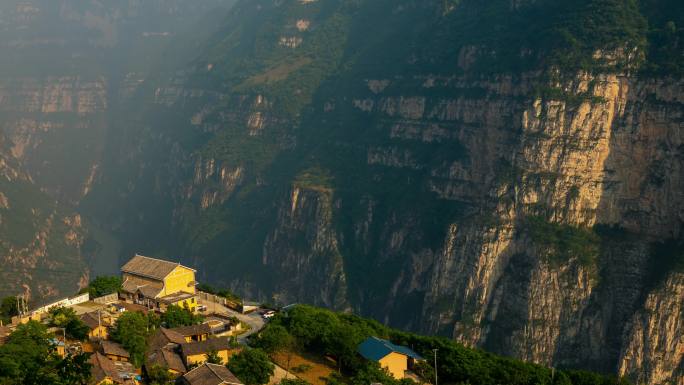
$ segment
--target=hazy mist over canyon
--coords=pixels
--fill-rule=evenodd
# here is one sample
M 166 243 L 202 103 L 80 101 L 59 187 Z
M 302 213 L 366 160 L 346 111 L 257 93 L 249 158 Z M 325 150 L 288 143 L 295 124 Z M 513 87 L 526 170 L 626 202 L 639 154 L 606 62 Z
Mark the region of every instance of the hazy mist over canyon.
M 643 385 L 684 384 L 684 2 L 674 0 L 5 0 L 0 2 L 0 296 L 28 293 L 35 304 L 77 292 L 96 276 L 118 274 L 120 266 L 136 252 L 195 266 L 200 281 L 232 290 L 245 298 L 281 305 L 304 303 L 364 315 L 391 327 L 450 338 L 469 346 L 546 365 L 620 374 Z

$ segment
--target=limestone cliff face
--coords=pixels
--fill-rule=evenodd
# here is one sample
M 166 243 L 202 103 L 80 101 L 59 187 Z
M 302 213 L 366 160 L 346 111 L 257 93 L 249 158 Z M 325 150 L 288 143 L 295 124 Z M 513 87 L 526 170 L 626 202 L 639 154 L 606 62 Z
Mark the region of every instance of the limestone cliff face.
M 105 66 L 94 75 L 52 74 L 0 81 L 0 109 L 9 113 L 2 123 L 10 137 L 7 149 L 28 166 L 30 176 L 49 192 L 84 204 L 96 219 L 121 236 L 127 250 L 179 256 L 197 266 L 201 280 L 230 288 L 250 298 L 280 303 L 305 302 L 372 316 L 388 325 L 448 336 L 466 344 L 548 365 L 592 369 L 623 374 L 644 385 L 683 381 L 680 266 L 667 248 L 681 248 L 684 213 L 684 85 L 682 78 L 642 74 L 630 66 L 613 65 L 632 56 L 631 50 L 595 51 L 591 57 L 609 64 L 591 72 L 547 66 L 529 68 L 534 49 L 483 46 L 498 25 L 475 31 L 475 42 L 461 40 L 461 21 L 482 11 L 475 2 L 409 1 L 258 1 L 242 1 L 199 50 L 181 51 L 181 64 L 165 63 L 148 75 L 146 62 L 117 71 Z M 101 32 L 87 46 L 106 51 L 129 38 L 167 39 L 173 32 L 139 30 L 129 36 L 117 25 L 142 11 L 142 3 L 129 2 L 128 11 L 85 14 L 67 6 L 59 16 Z M 74 173 L 74 191 L 65 194 L 65 183 L 49 183 L 45 150 L 51 136 L 76 137 L 92 132 L 85 146 L 93 156 Z M 553 2 L 517 1 L 500 13 L 522 20 L 524 10 Z M 180 0 L 161 6 L 164 15 L 185 15 Z M 476 71 L 479 65 L 514 61 L 508 70 Z M 21 7 L 22 23 L 36 22 L 41 12 Z M 2 191 L 0 207 L 14 207 L 15 198 Z M 76 229 L 65 238 L 74 245 L 79 241 Z M 21 46 L 44 44 L 29 38 Z M 43 224 L 60 224 L 57 215 Z
M 206 275 L 201 277 L 255 298 L 280 303 L 305 302 L 368 315 L 397 327 L 445 335 L 469 345 L 547 365 L 582 368 L 619 373 L 644 384 L 682 381 L 682 358 L 676 345 L 684 334 L 676 301 L 667 293 L 678 290 L 676 267 L 668 266 L 663 276 L 655 266 L 669 258 L 657 245 L 670 239 L 679 248 L 684 220 L 683 142 L 684 86 L 681 79 L 638 75 L 627 70 L 557 72 L 555 68 L 504 74 L 474 74 L 469 72 L 485 52 L 480 46 L 465 45 L 441 71 L 432 69 L 433 51 L 420 66 L 420 52 L 402 52 L 401 72 L 368 64 L 341 63 L 320 82 L 320 67 L 308 66 L 319 52 L 308 45 L 326 25 L 316 7 L 295 2 L 242 3 L 234 17 L 270 20 L 268 11 L 277 13 L 279 22 L 254 49 L 260 52 L 246 71 L 240 59 L 219 61 L 212 54 L 154 84 L 149 95 L 158 116 L 173 116 L 174 123 L 154 123 L 130 135 L 138 140 L 129 164 L 136 174 L 122 182 L 118 191 L 126 199 L 140 195 L 147 181 L 154 180 L 154 194 L 140 200 L 140 207 L 162 201 L 174 212 L 167 232 L 178 234 L 186 254 Z M 423 10 L 427 1 L 394 8 L 393 15 Z M 144 228 L 148 222 L 137 212 L 130 222 Z M 230 41 L 219 48 L 242 55 Z M 595 53 L 612 61 L 620 54 Z M 209 269 L 221 263 L 240 268 Z M 307 101 L 297 111 L 298 97 Z
M 233 0 L 212 0 L 200 2 L 180 0 L 110 2 L 58 0 L 8 0 L 0 3 L 0 99 L 0 225 L 1 295 L 14 295 L 22 291 L 31 291 L 33 304 L 59 296 L 72 295 L 82 284 L 87 283 L 93 257 L 103 248 L 96 240 L 88 239 L 87 220 L 81 221 L 78 207 L 92 192 L 102 177 L 103 160 L 110 154 L 109 147 L 118 141 L 120 126 L 127 124 L 122 117 L 128 103 L 143 103 L 136 96 L 153 63 L 162 52 L 171 46 L 178 34 L 213 10 L 218 16 Z M 224 178 L 237 180 L 241 177 L 234 171 Z M 92 205 L 99 208 L 107 205 L 97 202 Z
M 621 352 L 619 364 L 619 374 L 630 376 L 640 383 L 658 384 L 663 383 L 682 383 L 682 363 L 684 352 L 684 340 L 682 336 L 682 310 L 684 281 L 682 275 L 678 273 L 673 275 L 657 289 L 648 294 L 643 306 L 631 319 L 626 330 L 625 343 Z
M 69 295 L 76 291 L 88 280 L 81 250 L 86 234 L 83 228 L 80 215 L 66 211 L 47 196 L 43 194 L 26 173 L 19 168 L 15 159 L 6 151 L 0 151 L 0 216 L 0 261 L 2 265 L 0 291 L 3 296 L 27 294 L 33 303 L 45 302 L 59 295 Z M 6 140 L 0 138 L 0 147 L 7 151 Z
M 12 78 L 0 80 L 0 110 L 3 114 L 0 125 L 6 134 L 11 145 L 11 154 L 22 163 L 33 179 L 53 195 L 66 201 L 75 202 L 79 200 L 88 192 L 98 164 L 98 158 L 102 156 L 103 144 L 106 129 L 105 114 L 108 109 L 108 85 L 104 76 L 87 79 L 77 76 L 49 77 Z M 65 173 L 64 169 L 69 169 L 71 173 Z M 70 153 L 67 158 L 64 152 Z
M 262 263 L 272 268 L 288 279 L 278 279 L 274 289 L 274 299 L 283 303 L 292 303 L 301 301 L 327 307 L 342 309 L 348 307 L 346 293 L 347 286 L 343 258 L 339 250 L 332 217 L 334 209 L 333 197 L 330 191 L 318 190 L 294 186 L 291 191 L 290 204 L 279 209 L 276 226 L 265 240 Z M 320 292 L 312 292 L 301 284 L 301 279 L 309 280 L 312 286 L 320 288 Z
M 678 368 L 682 361 L 676 345 L 684 332 L 678 323 L 680 311 L 667 305 L 675 302 L 667 290 L 676 290 L 671 277 L 664 286 L 672 289 L 651 289 L 648 279 L 655 257 L 651 245 L 656 240 L 680 237 L 684 206 L 682 177 L 682 83 L 659 80 L 644 81 L 618 74 L 592 76 L 581 72 L 568 81 L 546 84 L 554 96 L 533 97 L 521 102 L 517 96 L 533 94 L 530 78 L 500 78 L 476 82 L 425 76 L 421 92 L 402 96 L 385 96 L 379 83 L 387 87 L 402 80 L 372 80 L 365 96 L 347 101 L 351 106 L 379 122 L 385 143 L 367 146 L 365 163 L 370 167 L 418 172 L 429 176 L 421 182 L 441 200 L 468 203 L 467 213 L 446 224 L 444 239 L 431 244 L 423 233 L 420 213 L 406 213 L 406 206 L 386 208 L 390 214 L 378 215 L 377 200 L 363 196 L 346 206 L 344 193 L 293 190 L 290 200 L 280 200 L 278 219 L 264 244 L 263 263 L 285 273 L 273 292 L 285 303 L 303 301 L 345 309 L 348 305 L 392 324 L 448 335 L 464 343 L 535 362 L 619 372 L 645 384 L 682 380 Z M 558 260 L 556 254 L 565 252 L 537 241 L 526 220 L 538 216 L 548 223 L 582 229 L 597 225 L 618 228 L 619 235 L 607 233 L 595 238 L 596 262 L 588 263 L 572 256 Z M 351 243 L 378 260 L 365 273 L 377 278 L 398 259 L 402 260 L 390 275 L 382 305 L 377 306 L 373 294 L 356 293 L 354 278 L 347 277 L 354 263 L 337 257 Z M 416 153 L 417 143 L 458 141 L 468 154 L 431 164 Z M 444 98 L 439 86 L 457 95 L 475 87 L 487 90 L 482 97 Z M 331 228 L 330 223 L 354 215 L 351 234 Z M 321 107 L 331 115 L 344 102 L 338 101 Z M 648 308 L 671 309 L 658 317 Z M 408 307 L 423 316 L 415 317 L 403 313 Z M 356 215 L 343 211 L 355 205 Z M 317 281 L 322 271 L 330 280 Z
M 457 129 L 454 133 L 470 152 L 467 165 L 453 162 L 439 181 L 428 182 L 443 198 L 476 201 L 484 213 L 498 219 L 484 224 L 480 217 L 451 224 L 441 251 L 435 253 L 422 310 L 429 320 L 423 327 L 424 331 L 448 333 L 462 342 L 546 364 L 585 365 L 600 370 L 616 370 L 647 384 L 681 380 L 681 374 L 658 367 L 650 369 L 653 344 L 635 342 L 649 337 L 630 330 L 635 322 L 660 322 L 635 316 L 637 321 L 628 320 L 631 314 L 665 299 L 663 290 L 650 293 L 646 305 L 639 304 L 639 293 L 648 291 L 643 281 L 649 270 L 644 261 L 651 258 L 648 241 L 681 236 L 682 212 L 682 128 L 678 120 L 682 113 L 682 82 L 640 81 L 617 75 L 593 77 L 581 74 L 567 83 L 549 85 L 561 89 L 566 100 L 542 97 L 516 106 L 504 99 L 524 92 L 525 83 L 507 84 L 505 79 L 485 85 L 490 91 L 485 100 L 459 100 L 383 103 L 400 107 L 383 112 L 405 118 L 393 126 L 392 132 L 411 132 L 404 128 L 425 116 L 439 116 L 438 123 L 420 123 L 424 128 L 418 138 L 434 137 L 437 125 L 458 119 L 463 123 L 478 123 L 476 130 Z M 628 250 L 618 250 L 626 244 L 603 241 L 598 266 L 585 266 L 572 258 L 557 265 L 544 258 L 550 251 L 531 241 L 523 218 L 530 215 L 543 216 L 547 221 L 581 226 L 616 225 L 638 236 Z M 421 168 L 405 155 L 390 157 L 385 166 Z M 661 367 L 677 368 L 681 363 L 681 356 L 669 353 Z M 683 331 L 672 323 L 667 338 L 679 338 Z M 431 111 L 421 112 L 424 104 L 437 106 Z M 568 102 L 568 95 L 580 96 L 583 100 Z M 679 319 L 679 311 L 674 308 L 668 316 Z M 617 354 L 616 345 L 629 352 Z M 654 334 L 659 336 L 658 327 L 650 327 Z

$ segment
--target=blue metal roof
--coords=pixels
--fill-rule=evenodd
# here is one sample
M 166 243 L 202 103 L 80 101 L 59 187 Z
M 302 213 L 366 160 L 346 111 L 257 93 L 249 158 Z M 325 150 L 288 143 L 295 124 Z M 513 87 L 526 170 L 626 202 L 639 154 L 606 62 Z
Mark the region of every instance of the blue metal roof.
M 386 340 L 375 337 L 369 337 L 358 346 L 357 351 L 365 358 L 369 360 L 377 361 L 393 352 L 399 353 L 415 359 L 422 360 L 422 357 L 412 350 L 406 347 L 394 344 Z

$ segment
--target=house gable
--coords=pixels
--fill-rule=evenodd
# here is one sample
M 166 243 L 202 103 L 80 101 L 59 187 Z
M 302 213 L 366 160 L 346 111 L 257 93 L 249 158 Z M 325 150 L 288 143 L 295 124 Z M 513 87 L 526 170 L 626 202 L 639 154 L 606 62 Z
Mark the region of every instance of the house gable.
M 191 294 L 196 294 L 195 285 L 195 271 L 182 265 L 177 265 L 171 272 L 167 274 L 163 280 L 164 284 L 164 294 L 161 296 L 168 295 L 180 292 L 185 292 Z

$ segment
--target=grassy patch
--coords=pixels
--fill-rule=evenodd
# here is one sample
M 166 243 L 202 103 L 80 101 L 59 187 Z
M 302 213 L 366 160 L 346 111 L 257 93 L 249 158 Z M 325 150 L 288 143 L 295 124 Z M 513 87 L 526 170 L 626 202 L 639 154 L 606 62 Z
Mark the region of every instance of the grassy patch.
M 527 217 L 524 223 L 524 231 L 536 245 L 545 251 L 544 256 L 550 264 L 557 266 L 567 262 L 572 259 L 576 259 L 580 264 L 586 267 L 591 267 L 596 265 L 600 250 L 600 238 L 592 229 L 564 224 L 559 224 L 546 221 L 543 217 L 536 216 Z
M 297 58 L 277 65 L 268 69 L 264 72 L 251 77 L 242 85 L 237 87 L 238 91 L 242 87 L 273 83 L 287 79 L 291 74 L 303 67 L 311 63 L 313 60 L 307 57 Z
M 326 385 L 325 379 L 337 370 L 330 362 L 313 355 L 304 353 L 288 351 L 284 351 L 273 354 L 272 358 L 276 364 L 284 368 L 288 368 L 300 378 L 308 382 L 313 385 Z
M 294 184 L 297 187 L 313 190 L 326 193 L 329 193 L 333 191 L 333 177 L 327 170 L 316 167 L 312 167 L 300 173 L 295 179 Z

